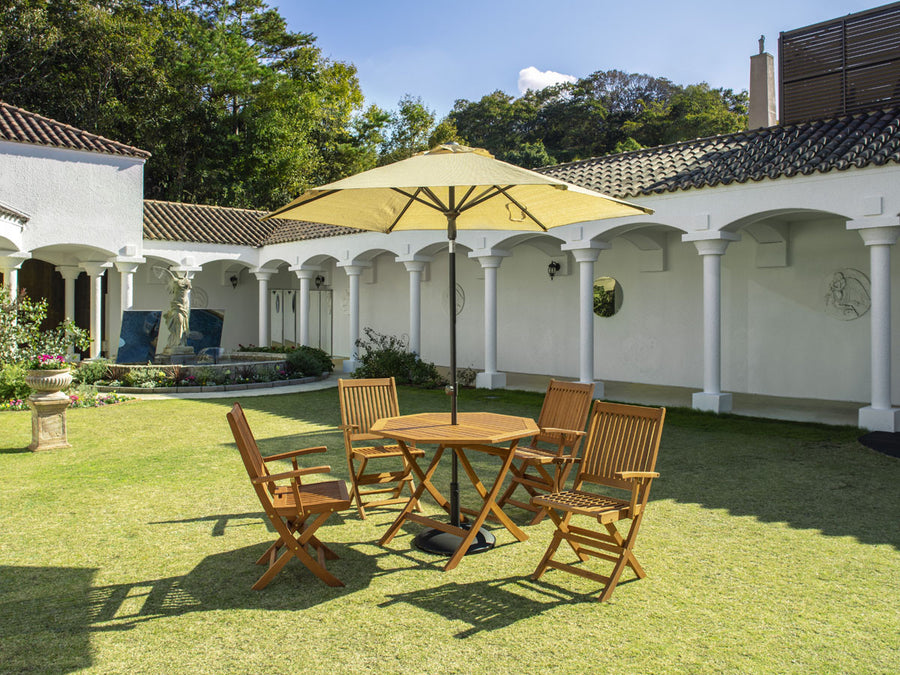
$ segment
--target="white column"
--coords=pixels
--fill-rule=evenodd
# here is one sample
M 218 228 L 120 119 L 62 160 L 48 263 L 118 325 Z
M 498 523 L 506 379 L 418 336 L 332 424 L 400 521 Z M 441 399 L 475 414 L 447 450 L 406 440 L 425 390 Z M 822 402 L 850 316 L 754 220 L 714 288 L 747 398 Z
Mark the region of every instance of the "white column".
M 425 262 L 419 261 L 404 261 L 405 267 L 409 274 L 409 347 L 410 351 L 417 354 L 421 354 L 421 287 L 422 277 L 425 267 Z
M 476 257 L 484 270 L 485 283 L 484 292 L 484 372 L 476 374 L 476 387 L 490 389 L 504 388 L 506 384 L 506 374 L 497 371 L 497 337 L 498 315 L 497 290 L 498 269 L 502 261 L 502 256 L 494 255 Z
M 32 256 L 28 253 L 20 253 L 16 252 L 9 255 L 0 255 L 0 271 L 3 275 L 3 283 L 8 289 L 11 297 L 15 298 L 18 294 L 18 271 L 25 260 Z
M 57 266 L 55 269 L 62 277 L 64 281 L 64 319 L 74 321 L 75 315 L 75 282 L 82 270 L 76 266 Z M 70 345 L 68 349 L 69 355 L 74 354 L 74 346 Z
M 900 236 L 900 229 L 895 218 L 879 219 L 880 226 L 872 227 L 867 219 L 849 221 L 847 227 L 858 231 L 869 251 L 870 259 L 871 306 L 871 405 L 859 409 L 858 422 L 860 427 L 876 431 L 900 432 L 900 408 L 892 407 L 891 364 L 891 285 L 890 272 L 891 248 Z
M 259 346 L 269 346 L 269 308 L 268 283 L 274 272 L 269 270 L 256 269 L 251 271 L 255 276 L 258 282 L 258 338 Z
M 90 295 L 90 358 L 94 359 L 101 357 L 102 339 L 102 302 L 103 298 L 102 287 L 102 278 L 107 268 L 112 267 L 110 262 L 84 262 L 79 265 L 90 277 L 91 290 Z
M 363 269 L 362 265 L 352 265 L 341 265 L 348 277 L 349 285 L 349 324 L 350 358 L 344 362 L 343 367 L 344 372 L 352 372 L 358 367 L 358 348 L 356 343 L 359 338 L 359 299 L 360 279 Z
M 133 295 L 134 283 L 133 278 L 139 266 L 138 262 L 127 262 L 117 261 L 115 265 L 121 276 L 121 311 L 129 310 L 133 308 Z
M 66 320 L 74 320 L 75 316 L 75 282 L 83 270 L 76 266 L 57 266 L 55 269 L 62 277 L 64 281 L 64 315 Z
M 594 398 L 603 398 L 605 391 L 604 383 L 595 380 L 594 368 L 594 265 L 601 251 L 610 248 L 610 243 L 602 241 L 594 241 L 585 245 L 579 242 L 562 246 L 563 250 L 570 250 L 578 266 L 579 273 L 579 381 L 583 383 L 594 383 L 595 388 L 594 393 Z
M 732 407 L 732 395 L 721 391 L 721 259 L 729 243 L 739 239 L 738 235 L 726 232 L 706 232 L 702 233 L 682 235 L 683 241 L 692 241 L 702 258 L 703 270 L 703 318 L 704 354 L 703 391 L 692 395 L 692 406 L 696 409 L 721 413 L 730 411 Z
M 298 317 L 299 321 L 298 342 L 304 346 L 309 346 L 309 318 L 310 296 L 311 282 L 319 271 L 312 269 L 298 269 L 294 272 L 300 281 Z

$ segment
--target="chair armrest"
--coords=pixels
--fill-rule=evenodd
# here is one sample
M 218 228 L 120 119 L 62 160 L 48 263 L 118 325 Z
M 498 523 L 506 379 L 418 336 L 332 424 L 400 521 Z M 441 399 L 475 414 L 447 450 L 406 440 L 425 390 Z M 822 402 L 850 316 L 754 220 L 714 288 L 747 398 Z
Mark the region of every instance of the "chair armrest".
M 582 436 L 586 433 L 583 431 L 579 431 L 567 429 L 548 427 L 541 427 L 541 433 L 555 433 L 564 435 L 569 436 Z
M 342 425 L 344 424 L 338 426 L 338 428 L 343 431 L 350 431 L 359 430 L 359 425 L 353 424 Z
M 331 467 L 327 465 L 312 467 L 284 472 L 265 476 L 260 476 L 252 479 L 253 484 L 268 483 L 272 483 L 290 478 L 297 478 L 304 475 L 330 473 Z
M 324 446 L 316 446 L 318 447 L 313 447 L 295 450 L 263 457 L 263 461 L 267 462 L 276 460 L 287 459 L 301 455 L 326 452 L 327 448 Z
M 656 478 L 660 475 L 658 472 L 640 471 L 619 471 L 615 475 L 625 480 L 637 478 Z

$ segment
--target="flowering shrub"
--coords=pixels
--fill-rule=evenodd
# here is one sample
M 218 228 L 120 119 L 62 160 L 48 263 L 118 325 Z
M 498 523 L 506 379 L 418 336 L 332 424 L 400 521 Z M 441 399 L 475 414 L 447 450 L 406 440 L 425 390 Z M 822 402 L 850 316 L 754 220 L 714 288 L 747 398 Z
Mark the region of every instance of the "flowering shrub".
M 70 402 L 70 407 L 75 408 L 85 408 L 98 407 L 120 403 L 131 399 L 134 397 L 124 396 L 116 393 L 102 394 L 98 394 L 92 391 L 84 391 L 75 393 L 69 395 Z M 28 409 L 27 401 L 20 398 L 15 398 L 0 402 L 0 411 L 19 411 Z

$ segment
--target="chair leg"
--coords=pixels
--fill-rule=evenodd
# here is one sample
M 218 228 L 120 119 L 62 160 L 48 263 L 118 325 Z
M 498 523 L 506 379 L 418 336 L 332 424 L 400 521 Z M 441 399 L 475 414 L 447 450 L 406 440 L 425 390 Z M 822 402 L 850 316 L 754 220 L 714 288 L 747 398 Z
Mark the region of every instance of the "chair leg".
M 356 468 L 352 457 L 348 457 L 349 472 L 351 477 L 352 491 L 352 498 L 356 503 L 358 512 L 361 519 L 365 520 L 366 516 L 359 486 L 359 480 L 365 468 L 367 461 L 363 459 L 358 470 Z

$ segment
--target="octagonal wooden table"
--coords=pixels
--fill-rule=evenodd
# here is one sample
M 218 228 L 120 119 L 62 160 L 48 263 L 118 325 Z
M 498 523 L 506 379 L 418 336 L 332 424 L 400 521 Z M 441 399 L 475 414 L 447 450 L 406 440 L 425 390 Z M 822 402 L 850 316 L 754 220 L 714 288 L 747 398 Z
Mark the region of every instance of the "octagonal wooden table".
M 460 538 L 460 543 L 443 569 L 450 570 L 456 566 L 472 545 L 490 512 L 521 542 L 529 537 L 515 525 L 495 502 L 514 456 L 514 451 L 519 440 L 539 433 L 539 427 L 529 418 L 485 412 L 458 413 L 457 424 L 451 424 L 451 413 L 423 413 L 376 420 L 369 431 L 373 433 L 397 441 L 418 481 L 417 487 L 409 501 L 380 541 L 382 545 L 388 544 L 407 519 Z M 473 521 L 464 527 L 460 523 L 456 466 L 451 486 L 451 501 L 447 500 L 433 484 L 432 478 L 446 448 L 452 449 L 483 502 Z M 465 453 L 466 449 L 483 452 L 499 457 L 501 466 L 491 488 L 487 489 L 478 477 Z M 439 521 L 413 512 L 426 490 L 450 516 L 450 523 Z M 427 469 L 423 472 L 406 444 L 418 446 L 435 443 L 438 447 Z

